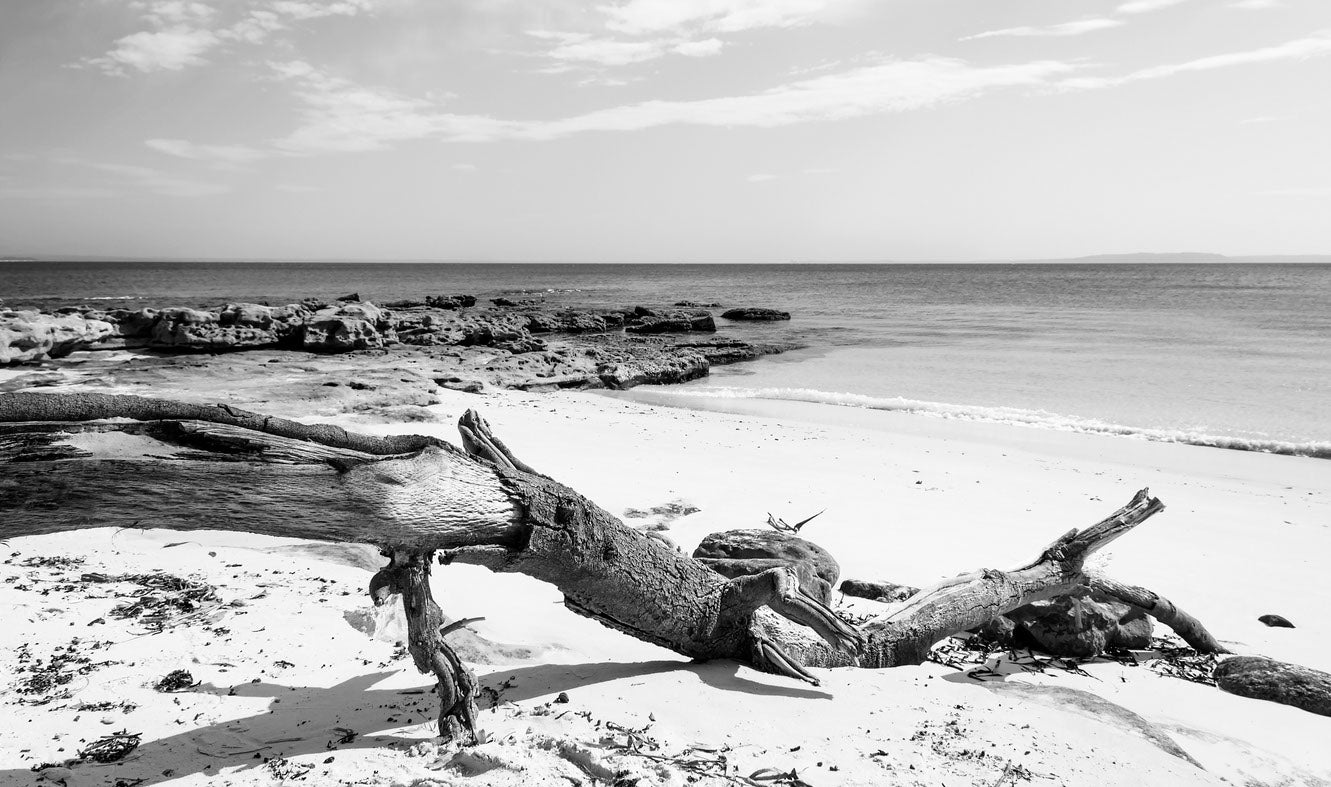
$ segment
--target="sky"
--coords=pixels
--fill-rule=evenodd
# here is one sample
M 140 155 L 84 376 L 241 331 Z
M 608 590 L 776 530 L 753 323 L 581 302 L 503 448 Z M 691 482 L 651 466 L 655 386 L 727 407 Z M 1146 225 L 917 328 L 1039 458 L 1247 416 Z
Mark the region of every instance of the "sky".
M 1027 259 L 1138 252 L 1202 251 L 1235 254 L 1331 254 L 1331 2 L 1324 0 L 307 0 L 0 0 L 0 255 L 292 259 L 405 259 L 641 262 Z

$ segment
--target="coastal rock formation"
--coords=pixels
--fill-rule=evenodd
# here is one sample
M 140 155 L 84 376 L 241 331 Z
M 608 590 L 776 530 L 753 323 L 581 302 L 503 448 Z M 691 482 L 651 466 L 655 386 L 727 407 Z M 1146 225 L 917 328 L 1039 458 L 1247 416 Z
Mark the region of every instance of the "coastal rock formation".
M 51 314 L 31 312 L 21 319 L 11 312 L 0 340 L 0 356 L 6 363 L 35 361 L 79 349 L 147 348 L 164 353 L 217 352 L 272 349 L 330 353 L 397 348 L 396 352 L 425 352 L 452 365 L 447 374 L 463 381 L 528 390 L 567 388 L 627 388 L 644 384 L 674 384 L 707 376 L 712 366 L 745 361 L 790 348 L 778 344 L 757 345 L 718 335 L 713 317 L 705 310 L 635 308 L 603 311 L 545 310 L 529 301 L 496 300 L 512 305 L 501 308 L 475 308 L 474 296 L 452 295 L 426 298 L 431 303 L 401 300 L 392 312 L 367 301 L 340 300 L 332 305 L 312 300 L 280 307 L 240 302 L 215 309 L 178 307 L 100 312 L 74 306 Z M 36 324 L 61 326 L 61 338 L 38 341 Z
M 452 295 L 442 296 L 430 296 L 425 299 L 425 305 L 434 308 L 451 310 L 475 306 L 477 300 L 475 296 L 469 295 Z
M 634 357 L 623 360 L 607 362 L 599 365 L 596 371 L 597 376 L 605 387 L 613 389 L 625 389 L 644 384 L 672 384 L 684 382 L 706 376 L 710 370 L 710 363 L 702 354 L 688 352 L 670 353 L 663 352 L 639 357 Z
M 716 332 L 716 325 L 711 314 L 704 311 L 695 311 L 689 312 L 678 311 L 661 314 L 643 315 L 634 324 L 625 326 L 626 332 L 634 334 L 685 333 L 692 332 Z
M 1067 594 L 1043 601 L 1037 601 L 1012 611 L 1007 616 L 1015 622 L 1019 631 L 1032 639 L 1038 647 L 1054 655 L 1080 657 L 1094 657 L 1114 648 L 1143 648 L 1149 645 L 1154 623 L 1144 611 L 1082 586 Z
M 147 329 L 148 346 L 156 348 L 230 350 L 278 346 L 292 340 L 310 313 L 301 305 L 271 307 L 246 303 L 226 305 L 219 313 L 186 308 L 170 308 L 157 313 Z M 122 324 L 122 335 L 137 336 L 152 315 L 134 312 Z
M 1331 674 L 1259 656 L 1237 656 L 1223 659 L 1214 670 L 1214 677 L 1220 689 L 1233 694 L 1289 705 L 1323 716 L 1331 716 Z
M 736 321 L 781 321 L 790 319 L 790 313 L 774 309 L 764 308 L 747 307 L 733 309 L 723 312 L 721 316 L 726 319 Z
M 304 323 L 301 343 L 305 350 L 313 352 L 341 352 L 379 348 L 398 340 L 386 312 L 367 302 L 346 304 L 321 310 L 308 317 Z
M 825 604 L 831 602 L 831 590 L 839 578 L 841 568 L 831 554 L 817 544 L 790 534 L 773 530 L 739 529 L 714 533 L 706 536 L 694 551 L 692 556 L 719 573 L 729 578 L 757 574 L 775 567 L 789 567 L 795 570 L 802 590 Z
M 60 357 L 114 335 L 116 331 L 115 325 L 100 319 L 92 319 L 76 313 L 58 314 L 46 314 L 34 311 L 6 311 L 0 311 L 0 364 L 31 362 Z

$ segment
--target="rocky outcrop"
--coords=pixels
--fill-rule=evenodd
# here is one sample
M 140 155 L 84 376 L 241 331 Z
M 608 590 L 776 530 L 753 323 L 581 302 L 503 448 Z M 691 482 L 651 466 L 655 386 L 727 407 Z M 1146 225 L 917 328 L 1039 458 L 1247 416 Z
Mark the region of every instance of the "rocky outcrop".
M 613 389 L 625 389 L 644 384 L 674 384 L 704 377 L 710 372 L 710 364 L 704 356 L 697 353 L 681 352 L 677 353 L 662 353 L 603 363 L 597 367 L 597 375 L 604 386 Z
M 776 567 L 789 567 L 794 569 L 805 592 L 826 604 L 831 602 L 831 590 L 839 578 L 840 567 L 831 554 L 816 544 L 788 533 L 772 530 L 739 529 L 709 534 L 695 550 L 693 556 L 719 573 L 731 578 L 755 574 Z
M 685 300 L 674 303 L 674 306 L 688 308 L 719 308 L 723 305 L 717 302 L 703 303 Z
M 297 335 L 310 313 L 301 305 L 272 307 L 246 303 L 228 305 L 218 312 L 181 308 L 170 308 L 159 311 L 147 329 L 148 346 L 155 348 L 201 350 L 237 350 L 279 346 L 299 342 Z M 135 312 L 122 323 L 124 335 L 141 332 L 150 315 Z M 361 309 L 361 303 L 336 308 Z
M 789 312 L 781 311 L 776 309 L 747 307 L 733 309 L 723 312 L 721 316 L 725 319 L 736 321 L 776 321 L 789 320 L 791 317 Z
M 565 311 L 556 313 L 538 312 L 527 314 L 526 329 L 532 333 L 598 333 L 607 331 L 610 327 L 605 317 L 587 312 Z
M 1259 656 L 1235 656 L 1221 660 L 1213 674 L 1219 688 L 1232 694 L 1289 705 L 1318 715 L 1331 716 L 1331 675 L 1320 671 Z
M 633 324 L 625 326 L 626 332 L 634 334 L 649 334 L 703 332 L 714 333 L 717 329 L 711 313 L 703 311 L 684 312 L 677 311 L 660 314 L 643 315 Z
M 76 313 L 58 314 L 47 314 L 34 311 L 16 311 L 0 310 L 0 364 L 25 363 L 60 357 L 116 335 L 117 327 L 110 322 Z
M 1145 612 L 1098 592 L 1082 587 L 1068 594 L 1030 604 L 1012 611 L 1007 616 L 1017 624 L 1018 631 L 1025 634 L 1041 649 L 1054 655 L 1080 657 L 1093 657 L 1115 648 L 1141 649 L 1148 646 L 1153 632 L 1153 621 Z
M 443 295 L 439 296 L 430 296 L 426 298 L 425 305 L 433 308 L 449 310 L 472 307 L 477 303 L 476 297 L 471 295 Z
M 432 296 L 428 301 L 400 301 L 401 306 L 389 312 L 368 301 L 341 300 L 332 304 L 309 300 L 280 307 L 240 302 L 212 310 L 180 307 L 99 312 L 72 306 L 52 314 L 7 312 L 1 358 L 21 363 L 84 348 L 143 347 L 166 353 L 283 349 L 328 353 L 378 349 L 399 345 L 423 348 L 433 356 L 453 364 L 460 381 L 535 390 L 574 387 L 628 388 L 644 384 L 674 384 L 706 376 L 713 365 L 749 360 L 788 347 L 757 345 L 712 334 L 716 327 L 711 313 L 703 310 L 637 308 L 594 312 L 573 310 L 545 311 L 524 301 L 502 308 L 476 308 L 473 296 Z M 63 338 L 41 341 L 35 339 L 34 321 L 63 327 Z
M 304 322 L 300 345 L 309 352 L 341 352 L 381 348 L 398 340 L 387 313 L 370 303 L 350 303 L 321 310 L 309 316 Z

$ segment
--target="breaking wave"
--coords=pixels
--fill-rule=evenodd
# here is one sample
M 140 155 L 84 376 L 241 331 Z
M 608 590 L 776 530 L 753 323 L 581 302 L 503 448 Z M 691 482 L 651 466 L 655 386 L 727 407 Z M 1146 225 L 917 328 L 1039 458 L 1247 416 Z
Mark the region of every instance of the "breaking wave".
M 732 400 L 766 400 L 789 401 L 907 413 L 939 418 L 997 423 L 1080 433 L 1121 436 L 1160 442 L 1178 443 L 1226 449 L 1331 459 L 1331 441 L 1295 442 L 1209 434 L 1181 429 L 1136 427 L 1022 408 L 960 405 L 895 397 L 882 397 L 799 388 L 749 388 L 693 387 L 680 390 L 652 390 L 653 397 L 662 399 L 689 398 Z

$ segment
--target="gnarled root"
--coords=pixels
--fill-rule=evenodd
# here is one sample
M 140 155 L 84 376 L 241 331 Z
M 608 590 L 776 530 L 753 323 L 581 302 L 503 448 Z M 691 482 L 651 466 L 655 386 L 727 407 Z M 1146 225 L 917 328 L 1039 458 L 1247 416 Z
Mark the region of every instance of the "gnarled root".
M 444 638 L 447 632 L 471 621 L 460 621 L 444 629 L 442 611 L 432 597 L 429 580 L 433 551 L 414 552 L 398 550 L 391 553 L 391 562 L 373 577 L 370 584 L 370 594 L 376 605 L 388 603 L 394 594 L 401 594 L 408 627 L 408 649 L 418 670 L 423 673 L 434 672 L 441 705 L 438 720 L 439 736 L 446 741 L 472 745 L 478 742 L 476 721 L 478 713 L 476 702 L 478 687 L 474 674 L 460 659 Z

